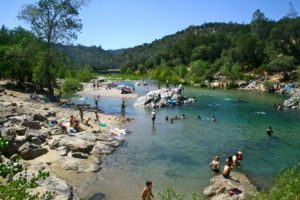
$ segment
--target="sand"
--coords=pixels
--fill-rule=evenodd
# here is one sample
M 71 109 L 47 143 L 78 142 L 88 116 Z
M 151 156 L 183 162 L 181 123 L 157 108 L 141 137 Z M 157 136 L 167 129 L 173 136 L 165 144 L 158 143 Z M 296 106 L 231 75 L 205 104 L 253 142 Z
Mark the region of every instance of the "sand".
M 127 94 L 121 94 L 121 90 L 117 88 L 106 89 L 106 86 L 108 86 L 104 83 L 102 83 L 100 88 L 98 89 L 93 89 L 92 84 L 90 83 L 85 83 L 83 86 L 83 90 L 76 93 L 81 96 L 96 96 L 98 95 L 106 97 L 123 98 L 138 98 L 138 94 L 137 93 Z

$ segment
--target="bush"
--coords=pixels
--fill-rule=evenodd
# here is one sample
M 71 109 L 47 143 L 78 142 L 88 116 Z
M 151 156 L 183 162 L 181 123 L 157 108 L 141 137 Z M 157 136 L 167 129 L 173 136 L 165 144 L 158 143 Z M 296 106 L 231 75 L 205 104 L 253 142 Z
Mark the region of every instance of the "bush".
M 255 195 L 249 196 L 249 200 L 279 200 L 299 200 L 300 198 L 300 163 L 296 165 L 291 169 L 281 173 L 277 178 L 270 189 L 268 191 L 260 193 Z
M 81 82 L 88 82 L 92 79 L 96 78 L 96 77 L 89 69 L 85 68 L 83 69 L 81 69 L 77 71 L 77 76 L 76 74 L 77 79 Z
M 280 56 L 282 57 L 278 57 L 273 60 L 266 66 L 266 70 L 269 72 L 277 72 L 286 71 L 290 71 L 295 69 L 295 60 L 293 56 Z
M 63 92 L 68 94 L 73 93 L 78 89 L 80 85 L 80 81 L 78 79 L 74 78 L 66 78 L 62 83 L 61 88 Z
M 177 193 L 173 187 L 170 186 L 168 187 L 163 191 L 159 193 L 160 199 L 163 200 L 188 200 L 186 199 L 184 194 Z M 204 199 L 197 193 L 194 193 L 192 194 L 191 194 L 190 198 L 187 199 L 194 200 L 200 200 Z

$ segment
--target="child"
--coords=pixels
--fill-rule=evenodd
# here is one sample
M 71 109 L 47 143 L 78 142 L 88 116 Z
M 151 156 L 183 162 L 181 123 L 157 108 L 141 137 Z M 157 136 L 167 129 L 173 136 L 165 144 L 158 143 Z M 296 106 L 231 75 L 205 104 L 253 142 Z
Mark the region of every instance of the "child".
M 146 186 L 143 191 L 141 195 L 141 200 L 151 200 L 154 195 L 152 193 L 152 183 L 151 181 L 147 181 L 146 184 Z
M 220 171 L 220 157 L 219 156 L 215 156 L 215 157 L 211 163 L 208 165 L 211 167 L 212 171 L 216 172 L 217 173 L 221 172 Z

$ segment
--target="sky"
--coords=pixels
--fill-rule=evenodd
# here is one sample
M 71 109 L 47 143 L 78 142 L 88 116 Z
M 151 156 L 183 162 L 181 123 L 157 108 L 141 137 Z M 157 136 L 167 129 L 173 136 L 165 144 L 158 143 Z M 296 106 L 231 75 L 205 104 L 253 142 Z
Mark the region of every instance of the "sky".
M 257 9 L 261 9 L 269 19 L 278 20 L 287 14 L 289 9 L 289 0 L 89 0 L 89 3 L 80 9 L 80 18 L 82 19 L 83 27 L 82 31 L 78 35 L 78 39 L 72 43 L 76 44 L 80 44 L 89 46 L 93 45 L 100 46 L 105 49 L 117 49 L 131 47 L 141 44 L 150 42 L 156 39 L 160 39 L 164 36 L 175 33 L 192 25 L 200 25 L 206 22 L 229 22 L 250 23 L 253 12 Z M 29 29 L 29 25 L 17 19 L 18 12 L 21 10 L 22 5 L 36 3 L 38 0 L 0 0 L 0 25 L 4 24 L 6 27 L 13 28 L 19 26 Z M 300 0 L 291 0 L 299 14 L 300 14 Z

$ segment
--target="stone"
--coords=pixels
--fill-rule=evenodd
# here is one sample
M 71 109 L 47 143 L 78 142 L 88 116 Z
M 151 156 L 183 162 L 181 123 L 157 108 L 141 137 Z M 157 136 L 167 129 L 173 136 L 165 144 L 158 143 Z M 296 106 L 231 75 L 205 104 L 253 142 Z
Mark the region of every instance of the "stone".
M 0 125 L 4 125 L 5 123 L 9 121 L 7 118 L 0 116 Z
M 80 152 L 73 152 L 72 155 L 72 157 L 82 159 L 87 159 L 88 158 L 88 154 L 87 154 Z
M 37 137 L 32 137 L 31 140 L 32 143 L 38 145 L 40 145 L 44 143 Z
M 17 107 L 17 103 L 11 103 L 11 106 L 16 107 Z
M 69 148 L 73 152 L 79 152 L 86 153 L 88 154 L 92 149 L 94 145 L 94 143 L 92 142 L 86 141 L 82 139 L 75 137 L 71 137 L 66 135 L 62 135 L 62 137 L 57 138 L 53 139 L 53 140 L 49 145 L 51 149 L 55 149 L 61 146 L 65 146 Z
M 45 142 L 47 137 L 51 134 L 50 133 L 47 129 L 43 129 L 39 130 L 29 129 L 26 133 L 26 138 L 28 141 L 32 141 L 33 136 L 34 137 L 39 139 L 40 141 Z
M 23 122 L 27 117 L 27 115 L 23 114 L 22 115 L 10 116 L 9 119 L 13 122 L 11 123 L 16 123 Z
M 44 192 L 48 191 L 50 192 L 54 192 L 55 194 L 54 200 L 78 200 L 80 199 L 76 193 L 75 194 L 74 188 L 61 179 L 53 175 L 51 175 L 45 179 L 41 184 L 42 185 L 41 187 L 43 188 L 38 188 L 35 190 L 39 190 Z
M 113 146 L 106 144 L 103 143 L 99 141 L 98 140 L 95 144 L 93 149 L 91 153 L 95 155 L 105 155 L 110 154 L 116 149 Z
M 47 153 L 48 151 L 47 149 L 42 147 L 39 145 L 34 144 L 30 142 L 26 142 L 28 143 L 23 144 L 19 149 L 20 156 L 25 160 L 30 160 L 40 156 Z
M 23 121 L 21 125 L 25 127 L 27 127 L 31 129 L 41 129 L 41 125 L 40 122 L 36 121 Z
M 77 171 L 79 167 L 79 162 L 77 160 L 71 159 L 67 158 L 69 159 L 65 159 L 61 161 L 62 163 L 62 167 L 66 170 Z
M 96 164 L 91 164 L 88 168 L 83 171 L 86 173 L 91 173 L 98 172 L 101 168 L 101 166 Z
M 25 127 L 15 127 L 15 128 L 17 135 L 22 136 L 24 136 L 26 134 L 27 128 Z
M 225 179 L 222 175 L 218 175 L 210 179 L 210 185 L 203 190 L 203 192 L 204 196 L 208 197 L 212 200 L 241 200 L 246 199 L 247 194 L 249 194 L 257 191 L 256 187 L 250 183 L 250 182 L 246 176 L 240 173 L 236 172 L 232 172 L 231 175 L 231 179 Z M 242 192 L 238 194 L 234 194 L 233 196 L 229 195 L 229 191 L 234 188 L 236 188 Z
M 59 152 L 57 153 L 61 156 L 67 156 L 69 151 L 71 150 L 67 147 L 65 146 L 61 146 L 59 147 L 55 150 Z
M 47 117 L 41 114 L 34 114 L 33 119 L 33 120 L 37 121 L 44 122 L 47 120 Z
M 56 117 L 56 112 L 49 112 L 44 116 L 49 117 Z

